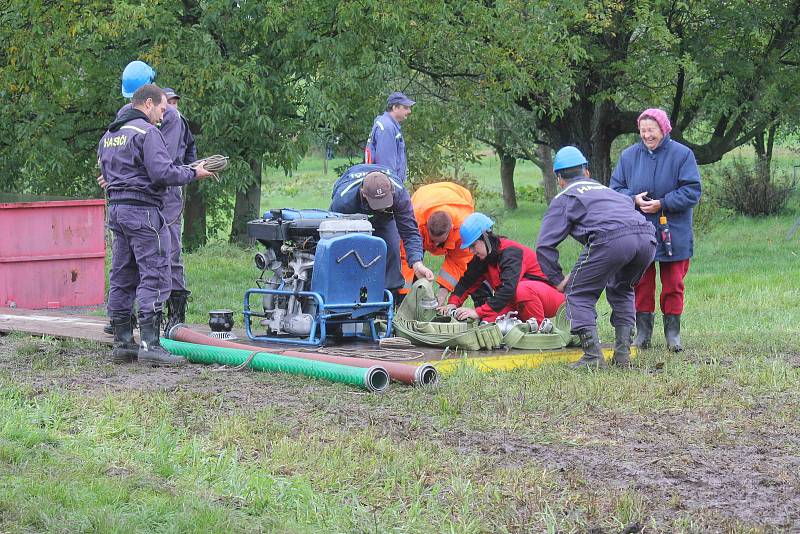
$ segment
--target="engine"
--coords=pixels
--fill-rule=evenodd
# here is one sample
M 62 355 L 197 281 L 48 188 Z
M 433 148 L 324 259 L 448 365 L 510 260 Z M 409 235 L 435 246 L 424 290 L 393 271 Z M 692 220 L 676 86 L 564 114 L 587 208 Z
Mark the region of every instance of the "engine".
M 268 340 L 281 340 L 280 336 L 308 337 L 312 340 L 317 339 L 315 331 L 322 323 L 322 336 L 324 340 L 324 318 L 344 319 L 344 324 L 358 316 L 359 308 L 375 301 L 383 301 L 383 285 L 385 270 L 385 245 L 381 239 L 371 236 L 372 226 L 364 214 L 347 215 L 319 210 L 274 209 L 264 214 L 264 218 L 248 222 L 247 233 L 266 248 L 255 255 L 255 265 L 262 273 L 257 282 L 260 290 L 250 290 L 245 298 L 245 315 L 250 339 L 265 339 L 250 334 L 250 315 L 260 317 L 260 325 L 265 327 L 268 335 L 277 337 Z M 261 312 L 249 311 L 249 295 L 255 293 L 261 296 Z

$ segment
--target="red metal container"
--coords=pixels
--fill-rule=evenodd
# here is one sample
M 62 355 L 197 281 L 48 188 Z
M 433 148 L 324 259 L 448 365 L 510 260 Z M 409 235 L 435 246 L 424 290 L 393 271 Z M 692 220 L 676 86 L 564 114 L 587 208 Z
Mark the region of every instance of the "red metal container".
M 14 306 L 22 308 L 57 308 L 63 306 L 79 306 L 103 304 L 105 292 L 105 278 L 104 199 L 79 200 L 48 197 L 0 195 L 0 306 Z

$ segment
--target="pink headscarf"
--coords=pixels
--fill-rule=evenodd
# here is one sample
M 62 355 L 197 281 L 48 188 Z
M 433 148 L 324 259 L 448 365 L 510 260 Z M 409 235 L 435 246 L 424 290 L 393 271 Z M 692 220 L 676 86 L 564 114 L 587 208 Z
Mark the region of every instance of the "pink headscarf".
M 650 118 L 656 121 L 660 128 L 663 135 L 669 134 L 672 128 L 670 121 L 665 111 L 657 108 L 649 108 L 642 112 L 637 119 L 637 128 L 641 119 Z

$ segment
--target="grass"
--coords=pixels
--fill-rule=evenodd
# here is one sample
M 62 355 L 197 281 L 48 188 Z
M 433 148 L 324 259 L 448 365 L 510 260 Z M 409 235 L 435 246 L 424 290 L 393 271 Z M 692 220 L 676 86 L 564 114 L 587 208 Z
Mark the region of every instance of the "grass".
M 683 336 L 686 353 L 668 354 L 657 334 L 655 348 L 642 355 L 633 372 L 573 373 L 562 365 L 486 374 L 461 366 L 436 389 L 394 388 L 386 395 L 364 395 L 345 386 L 302 378 L 256 373 L 231 375 L 197 368 L 172 373 L 104 364 L 105 349 L 95 345 L 14 335 L 0 338 L 0 532 L 620 532 L 638 525 L 648 532 L 766 532 L 799 529 L 796 470 L 800 443 L 800 389 L 798 241 L 783 240 L 796 214 L 765 219 L 719 216 L 698 237 L 688 284 Z M 251 250 L 216 243 L 186 257 L 187 275 L 194 293 L 189 320 L 203 322 L 211 308 L 241 309 L 241 296 L 256 276 Z M 261 206 L 319 207 L 330 186 L 317 184 L 313 161 L 306 163 L 291 179 L 269 175 L 271 189 Z M 525 243 L 533 243 L 545 206 L 525 201 L 516 212 L 506 212 L 487 175 L 478 207 L 497 216 L 499 231 Z M 610 339 L 609 308 L 602 302 L 598 310 L 602 337 Z M 565 244 L 565 265 L 577 255 L 578 247 Z M 289 188 L 303 183 L 300 197 Z

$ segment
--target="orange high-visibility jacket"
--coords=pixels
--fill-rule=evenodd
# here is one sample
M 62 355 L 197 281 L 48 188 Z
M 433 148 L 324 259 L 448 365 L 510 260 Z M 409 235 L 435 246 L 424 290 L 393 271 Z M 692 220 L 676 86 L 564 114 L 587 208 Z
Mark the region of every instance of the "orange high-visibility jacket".
M 456 284 L 466 270 L 466 266 L 472 258 L 472 254 L 467 250 L 461 250 L 460 227 L 465 218 L 474 212 L 474 203 L 470 190 L 451 182 L 441 182 L 421 186 L 411 197 L 415 215 L 423 241 L 423 250 L 437 256 L 445 255 L 445 260 L 437 275 L 437 283 L 452 292 Z M 446 242 L 438 248 L 431 239 L 428 230 L 428 217 L 436 211 L 444 211 L 450 215 L 453 226 Z M 409 289 L 413 281 L 413 270 L 407 266 L 404 249 L 401 249 L 403 272 L 406 284 L 404 288 Z

